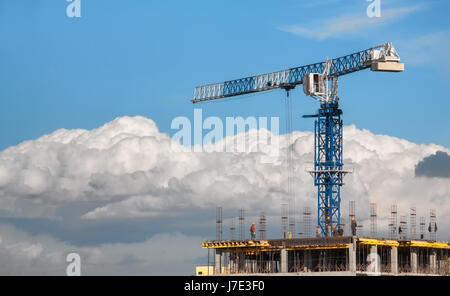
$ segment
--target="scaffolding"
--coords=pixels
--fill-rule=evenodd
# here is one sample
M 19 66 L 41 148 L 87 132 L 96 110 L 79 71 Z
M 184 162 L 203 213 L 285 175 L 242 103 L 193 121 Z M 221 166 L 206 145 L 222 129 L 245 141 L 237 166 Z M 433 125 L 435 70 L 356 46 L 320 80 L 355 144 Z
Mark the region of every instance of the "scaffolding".
M 312 237 L 311 231 L 312 229 L 312 212 L 310 207 L 304 207 L 303 210 L 303 237 L 307 238 L 308 237 Z
M 231 219 L 231 223 L 229 231 L 230 233 L 230 240 L 235 240 L 235 234 L 236 228 L 235 221 L 235 217 L 232 217 Z
M 396 239 L 397 237 L 397 206 L 398 205 L 395 204 L 391 205 L 391 209 L 389 223 L 389 235 L 390 239 Z
M 430 209 L 430 221 L 428 230 L 430 234 L 430 240 L 432 241 L 436 241 L 437 237 L 436 234 L 437 230 L 436 215 L 436 210 L 434 209 Z
M 239 209 L 239 240 L 244 240 L 245 238 L 244 223 L 245 225 L 245 213 L 244 209 Z
M 420 218 L 420 224 L 419 222 L 420 228 L 420 239 L 425 239 L 425 232 L 426 218 L 422 216 Z
M 398 232 L 399 234 L 399 238 L 402 239 L 407 239 L 407 232 L 408 234 L 407 225 L 407 217 L 406 215 L 402 215 L 401 217 L 400 215 L 400 224 Z
M 352 220 L 355 219 L 356 221 L 355 212 L 355 202 L 356 201 L 352 200 L 350 201 L 349 202 L 349 221 L 348 223 L 349 227 L 349 231 L 350 235 L 352 233 L 351 224 Z
M 416 239 L 416 207 L 411 207 L 410 210 L 410 238 L 412 239 Z
M 364 234 L 364 225 L 362 224 L 358 224 L 356 228 L 357 230 L 357 235 L 359 236 L 363 236 Z
M 216 240 L 222 240 L 222 222 L 223 224 L 222 217 L 222 207 L 217 207 L 216 210 Z
M 265 240 L 266 238 L 266 217 L 264 212 L 262 212 L 259 218 L 259 228 L 258 226 L 259 238 L 261 240 Z
M 288 204 L 284 203 L 282 204 L 281 205 L 281 227 L 282 237 L 286 237 L 286 236 L 288 232 Z
M 377 210 L 376 203 L 370 203 L 370 222 L 371 220 L 370 234 L 372 237 L 376 237 L 377 235 Z

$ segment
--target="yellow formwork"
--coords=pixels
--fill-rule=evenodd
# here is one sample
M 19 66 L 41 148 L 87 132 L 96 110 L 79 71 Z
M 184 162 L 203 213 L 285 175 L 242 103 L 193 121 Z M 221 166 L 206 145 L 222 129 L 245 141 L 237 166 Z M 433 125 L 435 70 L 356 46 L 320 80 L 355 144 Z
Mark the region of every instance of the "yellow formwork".
M 258 247 L 271 247 L 268 241 L 264 240 L 256 241 L 250 240 L 248 241 L 224 241 L 216 242 L 218 241 L 210 242 L 206 242 L 202 244 L 202 247 L 205 248 L 221 249 L 226 248 L 244 248 L 253 247 L 251 248 Z
M 349 247 L 349 243 L 331 244 L 327 244 L 323 245 L 319 244 L 303 244 L 282 246 L 278 245 L 273 245 L 267 240 L 247 240 L 243 241 L 216 241 L 206 242 L 202 244 L 202 248 L 217 249 L 228 249 L 230 250 L 239 248 L 244 252 L 243 248 L 247 251 L 258 249 L 258 251 L 272 251 L 284 248 L 287 250 L 300 250 L 329 249 L 344 249 Z M 359 245 L 373 245 L 384 246 L 407 247 L 415 247 L 441 249 L 450 249 L 450 244 L 446 242 L 436 242 L 412 240 L 411 241 L 368 238 L 357 238 L 356 242 Z
M 332 246 L 314 245 L 302 245 L 286 247 L 286 250 L 290 250 L 288 251 L 295 250 L 304 250 L 329 249 L 347 249 L 349 246 L 349 244 L 341 244 Z
M 299 250 L 330 249 L 344 249 L 349 247 L 349 244 L 323 245 L 303 244 L 299 245 L 283 246 L 277 246 L 271 245 L 268 240 L 256 241 L 248 240 L 250 241 L 220 241 L 206 242 L 202 244 L 202 248 L 215 249 L 239 249 L 243 251 L 255 250 L 255 247 L 259 251 L 271 251 L 278 250 L 284 248 L 287 250 Z
M 400 245 L 398 241 L 394 240 L 388 240 L 369 238 L 358 238 L 356 242 L 362 245 L 373 245 L 392 246 L 398 246 Z
M 450 245 L 449 243 L 441 242 L 436 242 L 420 241 L 416 241 L 412 240 L 414 241 L 410 241 L 405 244 L 406 246 L 415 247 L 421 247 L 439 249 L 450 249 Z

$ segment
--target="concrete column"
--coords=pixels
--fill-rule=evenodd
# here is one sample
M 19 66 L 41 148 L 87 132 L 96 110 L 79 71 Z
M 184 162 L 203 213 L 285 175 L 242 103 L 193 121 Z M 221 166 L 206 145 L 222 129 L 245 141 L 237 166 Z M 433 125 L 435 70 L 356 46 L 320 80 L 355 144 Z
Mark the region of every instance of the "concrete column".
M 356 240 L 352 239 L 352 243 L 349 244 L 349 265 L 348 270 L 351 272 L 356 274 Z
M 288 271 L 288 265 L 287 250 L 285 249 L 281 249 L 280 258 L 280 263 L 281 273 L 287 273 Z
M 377 245 L 372 245 L 370 249 L 370 253 L 373 254 L 377 254 Z
M 230 256 L 230 253 L 226 253 L 224 258 L 228 259 L 227 260 L 226 269 L 227 274 L 230 274 L 231 273 L 232 263 Z
M 242 273 L 246 272 L 245 269 L 245 254 L 243 252 L 239 252 L 238 255 L 239 256 L 238 258 L 237 273 Z
M 303 258 L 304 266 L 309 270 L 307 271 L 311 271 L 312 267 L 311 264 L 312 266 L 311 258 L 312 260 L 311 255 L 311 250 L 305 250 L 303 254 Z
M 368 270 L 368 271 L 373 272 L 381 272 L 379 269 L 380 263 L 382 262 L 378 262 L 379 258 L 377 252 L 377 245 L 371 245 L 370 250 L 370 254 L 369 258 L 370 262 L 374 262 L 375 266 L 368 262 L 370 264 L 371 264 L 369 269 Z
M 230 253 L 229 269 L 229 273 L 232 274 L 236 271 L 234 271 L 235 265 L 235 258 L 233 253 Z
M 396 246 L 392 246 L 391 248 L 390 259 L 391 269 L 391 273 L 395 275 L 398 275 L 398 249 Z
M 431 252 L 429 256 L 430 272 L 431 273 L 435 274 L 437 270 L 436 265 L 436 252 L 435 250 L 431 250 Z
M 414 247 L 413 249 L 412 247 L 410 255 L 411 268 L 411 272 L 414 273 L 418 273 L 418 264 L 417 251 Z
M 215 274 L 221 274 L 221 270 L 222 264 L 221 265 L 222 257 L 222 252 L 218 250 L 216 250 L 215 259 Z

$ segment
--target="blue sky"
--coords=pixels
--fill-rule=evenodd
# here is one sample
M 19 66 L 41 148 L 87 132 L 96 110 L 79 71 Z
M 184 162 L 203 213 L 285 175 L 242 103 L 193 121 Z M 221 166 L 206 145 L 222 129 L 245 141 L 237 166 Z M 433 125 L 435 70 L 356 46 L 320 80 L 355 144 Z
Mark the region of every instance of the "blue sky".
M 340 94 L 345 124 L 353 124 L 376 133 L 388 134 L 421 143 L 436 143 L 450 147 L 448 80 L 450 76 L 450 28 L 447 14 L 450 9 L 448 1 L 381 0 L 382 18 L 375 21 L 366 16 L 367 2 L 362 0 L 286 1 L 279 2 L 267 1 L 132 1 L 82 0 L 82 17 L 71 19 L 65 15 L 67 1 L 0 0 L 0 149 L 49 133 L 60 128 L 94 128 L 121 115 L 141 115 L 152 118 L 163 132 L 175 133 L 169 126 L 175 116 L 193 117 L 193 107 L 201 107 L 205 116 L 280 116 L 282 126 L 284 110 L 283 93 L 278 91 L 209 104 L 193 105 L 189 102 L 194 86 L 297 66 L 347 54 L 389 41 L 393 42 L 406 65 L 406 72 L 398 74 L 374 73 L 366 70 L 340 79 Z M 304 96 L 300 87 L 293 92 L 294 129 L 312 130 L 313 121 L 299 117 L 316 111 L 317 103 Z M 300 34 L 291 28 L 301 28 L 304 34 Z

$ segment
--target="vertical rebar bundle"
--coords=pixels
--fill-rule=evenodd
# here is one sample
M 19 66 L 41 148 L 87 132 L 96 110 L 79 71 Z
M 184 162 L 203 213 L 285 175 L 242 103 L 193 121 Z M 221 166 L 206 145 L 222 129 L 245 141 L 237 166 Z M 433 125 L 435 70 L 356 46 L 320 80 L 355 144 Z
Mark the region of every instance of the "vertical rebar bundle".
M 420 224 L 419 222 L 420 228 L 420 239 L 425 239 L 425 234 L 426 218 L 422 216 L 420 218 Z
M 351 235 L 352 231 L 351 225 L 352 223 L 352 219 L 355 219 L 356 221 L 355 214 L 355 202 L 356 201 L 352 200 L 350 201 L 349 202 L 349 232 Z
M 344 232 L 343 234 L 345 235 L 345 228 L 346 222 L 346 218 L 342 217 L 341 218 L 341 222 L 340 226 Z
M 284 237 L 285 236 L 287 232 L 288 214 L 288 204 L 281 204 L 281 223 L 282 237 Z
M 399 234 L 399 238 L 402 239 L 406 239 L 407 237 L 407 217 L 406 215 L 402 215 L 401 217 L 400 215 L 400 219 Z
M 428 228 L 430 235 L 430 240 L 432 241 L 436 241 L 437 237 L 436 236 L 437 227 L 436 220 L 436 211 L 435 209 L 431 209 L 430 212 L 430 217 L 429 230 Z
M 360 224 L 358 224 L 357 227 L 357 235 L 360 236 L 364 236 L 364 225 Z
M 239 240 L 244 240 L 245 238 L 244 226 L 245 220 L 245 216 L 244 209 L 239 209 Z
M 222 207 L 217 207 L 216 210 L 216 240 L 221 241 L 222 239 L 222 221 L 223 223 L 222 216 Z
M 310 207 L 304 207 L 303 210 L 303 237 L 307 238 L 308 237 L 312 237 L 311 232 L 312 228 L 312 212 Z
M 259 239 L 261 240 L 265 240 L 266 238 L 266 218 L 264 212 L 262 212 L 259 219 L 259 230 L 258 228 L 259 235 Z
M 289 231 L 292 235 L 294 238 L 295 230 L 295 203 L 293 197 L 292 197 L 290 202 L 289 211 Z
M 396 239 L 397 237 L 397 206 L 398 205 L 394 204 L 392 205 L 391 206 L 391 210 L 389 224 L 389 228 L 390 238 L 392 239 Z
M 371 225 L 370 232 L 372 237 L 376 237 L 377 233 L 377 210 L 376 203 L 370 203 L 370 217 Z
M 411 207 L 410 210 L 410 237 L 411 239 L 415 239 L 416 237 L 416 207 Z
M 236 229 L 235 222 L 235 217 L 232 217 L 231 221 L 230 230 L 230 240 L 235 240 L 235 233 Z

